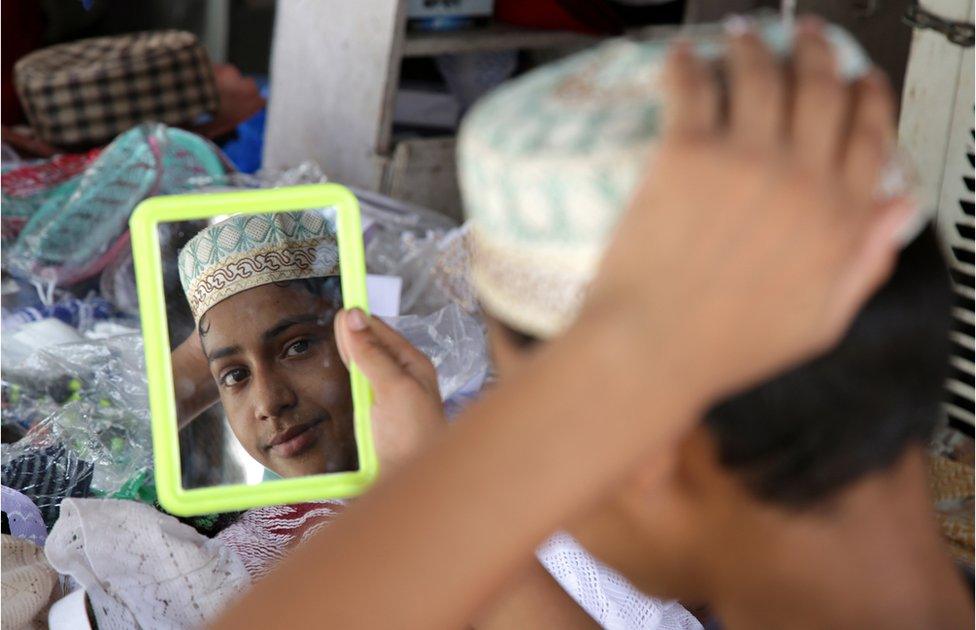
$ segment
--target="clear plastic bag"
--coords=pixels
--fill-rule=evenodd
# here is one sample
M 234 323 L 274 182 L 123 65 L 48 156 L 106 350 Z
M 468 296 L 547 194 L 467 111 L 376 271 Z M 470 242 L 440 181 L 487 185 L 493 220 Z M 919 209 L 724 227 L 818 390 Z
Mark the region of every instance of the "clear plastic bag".
M 7 384 L 18 383 L 38 391 L 61 385 L 63 391 L 50 403 L 54 408 L 19 441 L 0 447 L 3 484 L 27 495 L 38 505 L 47 520 L 56 518 L 59 502 L 67 496 L 109 495 L 119 490 L 130 479 L 151 466 L 151 439 L 142 341 L 140 335 L 121 335 L 97 341 L 61 345 L 36 352 L 14 370 L 5 370 L 4 379 Z
M 218 149 L 208 141 L 192 133 L 158 124 L 144 124 L 120 135 L 76 176 L 39 194 L 36 209 L 32 210 L 11 247 L 4 249 L 4 265 L 7 270 L 36 281 L 66 286 L 96 276 L 115 258 L 128 248 L 128 219 L 136 205 L 146 197 L 184 192 L 224 179 L 227 167 Z
M 428 315 L 404 315 L 390 322 L 401 334 L 428 357 L 437 369 L 439 386 L 442 398 L 446 401 L 473 388 L 478 389 L 487 375 L 488 359 L 484 327 L 478 319 L 464 311 L 458 304 L 452 303 Z

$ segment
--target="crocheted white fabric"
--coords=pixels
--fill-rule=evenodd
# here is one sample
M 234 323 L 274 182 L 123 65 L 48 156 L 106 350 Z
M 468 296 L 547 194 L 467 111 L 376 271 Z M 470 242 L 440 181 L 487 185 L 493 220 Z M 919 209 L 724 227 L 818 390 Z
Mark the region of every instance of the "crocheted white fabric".
M 567 534 L 559 532 L 544 543 L 537 551 L 537 558 L 569 595 L 592 617 L 604 628 L 611 630 L 657 629 L 662 630 L 700 630 L 702 626 L 697 619 L 677 602 L 657 600 L 644 595 L 618 573 L 594 559 L 577 541 Z
M 61 515 L 48 537 L 45 549 L 48 560 L 55 569 L 72 577 L 86 590 L 100 630 L 142 628 L 179 629 L 200 627 L 214 618 L 228 601 L 246 590 L 251 581 L 243 563 L 231 549 L 218 540 L 211 540 L 173 518 L 146 505 L 131 501 L 84 499 L 65 499 L 61 505 Z

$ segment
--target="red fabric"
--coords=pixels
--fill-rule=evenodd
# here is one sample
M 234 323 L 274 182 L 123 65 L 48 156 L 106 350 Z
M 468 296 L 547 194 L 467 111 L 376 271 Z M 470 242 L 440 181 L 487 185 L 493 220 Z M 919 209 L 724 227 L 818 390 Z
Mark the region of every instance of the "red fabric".
M 327 526 L 343 510 L 343 503 L 336 501 L 321 502 L 260 508 L 246 511 L 239 521 L 220 532 L 216 538 L 234 550 L 242 561 L 251 577 L 257 579 L 269 573 L 277 563 L 281 561 L 294 546 L 306 540 L 320 529 Z
M 566 30 L 594 34 L 598 31 L 577 20 L 560 5 L 559 0 L 495 0 L 495 19 L 511 24 L 524 27 L 551 30 Z
M 0 178 L 0 185 L 4 194 L 16 197 L 27 197 L 57 185 L 80 173 L 91 164 L 100 153 L 101 149 L 94 149 L 85 153 L 75 154 L 63 154 L 41 163 L 27 165 L 3 174 Z

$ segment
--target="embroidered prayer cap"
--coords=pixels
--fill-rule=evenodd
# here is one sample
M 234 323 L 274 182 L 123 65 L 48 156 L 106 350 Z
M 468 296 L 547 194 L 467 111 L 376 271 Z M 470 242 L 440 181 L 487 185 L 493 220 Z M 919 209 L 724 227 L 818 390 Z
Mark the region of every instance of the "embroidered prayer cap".
M 469 228 L 472 282 L 483 306 L 495 317 L 522 332 L 545 338 L 561 332 L 573 321 L 617 221 L 648 164 L 660 126 L 663 92 L 661 79 L 668 46 L 665 42 L 616 39 L 537 69 L 507 83 L 477 103 L 464 120 L 458 138 L 459 181 Z M 870 68 L 866 57 L 852 37 L 834 26 L 826 32 L 837 48 L 840 71 L 847 79 L 862 75 Z M 773 50 L 783 54 L 789 49 L 791 35 L 778 20 L 758 23 L 757 29 Z M 721 51 L 722 27 L 707 24 L 702 31 L 690 31 L 702 55 L 715 58 Z
M 191 239 L 180 252 L 178 263 L 181 282 L 195 320 L 199 320 L 212 306 L 237 293 L 270 283 L 317 277 L 339 275 L 338 245 L 334 222 L 320 211 L 281 212 L 255 215 L 236 215 L 204 229 Z

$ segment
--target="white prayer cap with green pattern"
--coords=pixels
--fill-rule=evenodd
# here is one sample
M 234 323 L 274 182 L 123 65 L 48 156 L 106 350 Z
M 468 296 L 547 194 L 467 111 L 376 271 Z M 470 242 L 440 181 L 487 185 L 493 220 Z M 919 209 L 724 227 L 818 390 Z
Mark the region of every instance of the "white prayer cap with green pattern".
M 203 314 L 220 301 L 248 289 L 272 283 L 299 279 L 339 275 L 339 260 L 337 238 L 334 222 L 321 212 L 311 211 L 283 212 L 254 215 L 236 215 L 204 229 L 191 239 L 180 252 L 178 262 L 181 282 L 195 320 L 199 321 Z
M 478 103 L 467 116 L 459 134 L 459 175 L 465 211 L 470 224 L 471 280 L 486 311 L 522 332 L 546 338 L 566 328 L 575 316 L 602 253 L 605 242 L 640 175 L 649 152 L 649 141 L 657 135 L 659 116 L 660 46 L 615 40 L 526 74 L 508 83 Z
M 528 73 L 505 84 L 477 103 L 464 120 L 458 139 L 459 183 L 470 228 L 471 280 L 485 309 L 503 322 L 523 332 L 546 338 L 562 331 L 574 320 L 608 239 L 646 166 L 658 133 L 662 109 L 661 77 L 667 50 L 665 42 L 615 39 Z M 834 26 L 826 32 L 838 50 L 841 74 L 849 78 L 861 75 L 870 67 L 866 57 L 852 37 Z M 785 55 L 792 36 L 778 21 L 761 23 L 758 30 L 773 50 Z M 710 24 L 704 38 L 695 38 L 700 53 L 713 57 L 721 52 L 722 27 Z

